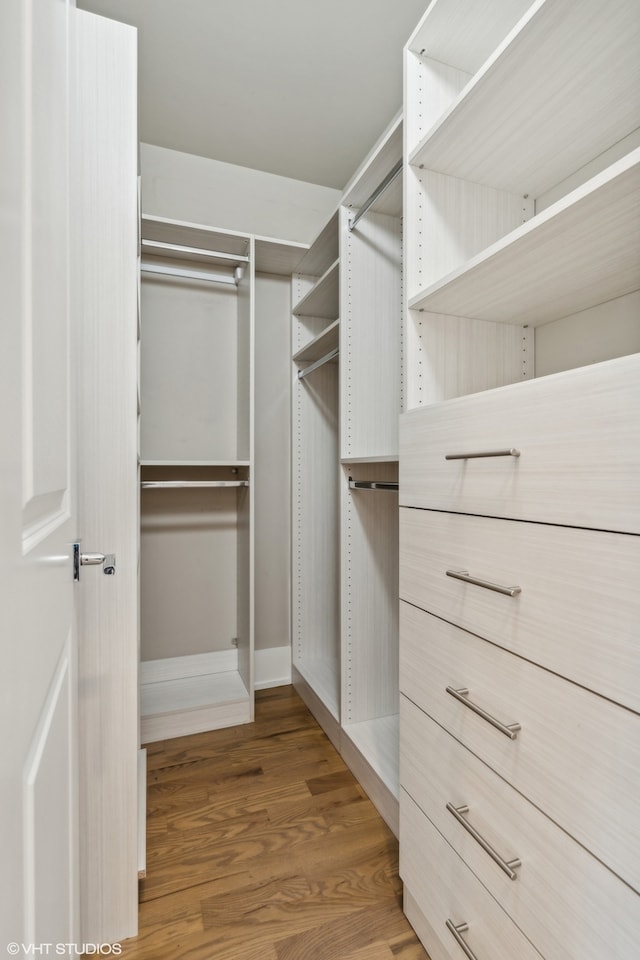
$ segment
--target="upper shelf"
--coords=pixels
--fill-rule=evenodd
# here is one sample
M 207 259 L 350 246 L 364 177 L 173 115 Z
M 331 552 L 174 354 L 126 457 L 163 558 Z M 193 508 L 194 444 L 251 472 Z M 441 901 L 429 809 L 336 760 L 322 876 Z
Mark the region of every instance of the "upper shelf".
M 143 214 L 141 220 L 141 235 L 143 240 L 176 245 L 188 248 L 197 248 L 198 252 L 213 251 L 237 257 L 239 261 L 250 256 L 250 239 L 247 235 L 228 231 L 222 231 L 202 225 Z
M 290 277 L 292 273 L 297 271 L 300 262 L 310 247 L 306 244 L 302 244 L 292 241 L 282 241 L 266 237 L 255 236 L 255 265 L 256 271 Z
M 397 163 L 402 160 L 403 143 L 402 145 L 403 127 L 402 116 L 398 116 L 381 138 L 345 189 L 340 203 L 355 210 L 360 208 L 367 202 Z M 371 209 L 376 212 L 400 216 L 402 212 L 402 181 L 399 177 L 384 193 Z
M 299 316 L 329 319 L 337 319 L 339 312 L 339 260 L 335 261 L 312 288 L 299 302 L 293 310 L 294 316 Z
M 442 314 L 487 320 L 535 325 L 551 321 L 623 295 L 640 287 L 640 152 L 639 148 L 519 227 L 450 274 L 413 297 L 409 304 L 410 308 Z
M 443 64 L 449 64 L 472 75 L 477 71 L 531 5 L 531 0 L 487 0 L 471 3 L 467 0 L 433 0 L 408 42 L 407 47 L 412 52 L 424 55 Z
M 296 272 L 307 276 L 321 276 L 339 256 L 339 224 L 338 213 L 337 209 L 322 229 L 320 233 L 312 243 L 309 249 L 297 266 Z
M 580 0 L 538 0 L 467 84 L 449 108 L 415 148 L 409 159 L 411 164 L 511 192 L 538 197 L 638 127 L 640 109 L 640 4 L 626 0 Z

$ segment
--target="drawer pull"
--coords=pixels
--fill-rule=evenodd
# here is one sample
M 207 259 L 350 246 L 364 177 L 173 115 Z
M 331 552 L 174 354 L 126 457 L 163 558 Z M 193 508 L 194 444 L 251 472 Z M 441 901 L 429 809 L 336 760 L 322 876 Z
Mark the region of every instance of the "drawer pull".
M 471 949 L 462 937 L 462 933 L 467 932 L 469 928 L 467 923 L 454 924 L 452 920 L 448 919 L 446 922 L 446 926 L 466 956 L 470 960 L 478 960 L 477 956 Z
M 451 686 L 446 686 L 446 692 L 492 725 L 512 740 L 517 739 L 517 733 L 522 729 L 519 723 L 504 724 L 489 714 L 479 706 L 468 699 L 469 692 L 468 688 L 455 688 Z
M 471 577 L 467 570 L 447 570 L 446 575 L 464 582 L 476 585 L 495 592 L 512 597 L 521 593 L 521 586 L 515 586 L 508 587 Z
M 465 819 L 464 814 L 469 813 L 469 807 L 465 805 L 454 806 L 452 803 L 448 802 L 446 806 L 447 811 L 451 813 L 457 821 L 473 838 L 511 880 L 517 880 L 517 875 L 514 870 L 521 865 L 521 859 L 515 858 L 506 862 L 500 855 L 478 831 Z
M 508 456 L 516 458 L 520 456 L 520 451 L 514 448 L 500 450 L 471 453 L 450 454 L 445 456 L 445 460 L 473 459 L 482 458 L 504 457 Z

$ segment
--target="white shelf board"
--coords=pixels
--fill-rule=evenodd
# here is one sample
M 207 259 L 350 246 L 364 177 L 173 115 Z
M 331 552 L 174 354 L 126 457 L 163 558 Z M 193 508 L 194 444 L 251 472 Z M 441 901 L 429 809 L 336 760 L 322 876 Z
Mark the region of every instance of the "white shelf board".
M 376 773 L 394 796 L 399 797 L 399 719 L 397 714 L 364 721 L 344 724 L 344 732 L 358 749 Z
M 342 457 L 340 461 L 341 463 L 346 465 L 350 464 L 383 463 L 398 463 L 398 453 L 375 456 L 377 455 L 361 457 Z
M 293 311 L 294 315 L 299 316 L 330 319 L 337 319 L 339 311 L 339 260 L 335 260 L 313 287 L 299 302 Z
M 471 74 L 476 72 L 531 6 L 531 0 L 474 0 L 473 4 L 465 0 L 433 0 L 408 42 L 407 47 L 411 51 L 452 66 Z
M 339 346 L 339 320 L 335 320 L 317 336 L 294 354 L 292 358 L 294 362 L 309 361 L 319 359 L 331 351 Z
M 248 699 L 248 693 L 238 671 L 229 671 L 167 680 L 151 683 L 141 684 L 140 693 L 141 717 L 147 717 L 162 715 L 229 703 L 234 703 Z
M 247 256 L 249 252 L 250 240 L 248 235 L 230 231 L 223 231 L 204 225 L 143 214 L 141 220 L 141 238 L 148 240 L 184 245 L 184 246 L 222 252 L 240 256 Z
M 521 195 L 540 196 L 637 128 L 640 108 L 640 5 L 623 0 L 581 0 L 549 0 L 533 4 L 530 11 L 461 92 L 457 99 L 412 152 L 410 164 Z
M 637 149 L 457 269 L 411 299 L 410 308 L 440 314 L 503 322 L 534 325 L 549 322 L 626 294 L 640 287 L 640 149 Z
M 266 237 L 255 237 L 255 271 L 277 275 L 288 276 L 297 271 L 301 261 L 309 249 L 309 245 L 290 241 L 279 240 Z
M 396 118 L 346 187 L 343 194 L 342 205 L 355 209 L 360 208 L 376 190 L 398 161 L 402 160 L 403 146 L 403 130 L 402 115 Z M 402 194 L 400 190 L 400 201 L 399 208 L 396 200 L 393 209 L 388 211 L 376 205 L 377 212 L 402 212 Z M 398 178 L 385 194 L 390 193 L 394 188 L 397 196 L 398 182 L 401 186 L 402 179 Z
M 140 467 L 151 466 L 184 467 L 250 467 L 250 460 L 200 460 L 196 461 L 180 460 L 144 459 L 139 461 Z
M 304 275 L 320 277 L 339 256 L 339 215 L 337 209 L 332 215 L 310 246 L 307 252 L 298 265 L 296 272 Z
M 326 660 L 304 658 L 295 661 L 294 665 L 302 677 L 334 718 L 339 719 L 340 714 L 339 695 L 340 686 L 339 671 L 339 664 Z

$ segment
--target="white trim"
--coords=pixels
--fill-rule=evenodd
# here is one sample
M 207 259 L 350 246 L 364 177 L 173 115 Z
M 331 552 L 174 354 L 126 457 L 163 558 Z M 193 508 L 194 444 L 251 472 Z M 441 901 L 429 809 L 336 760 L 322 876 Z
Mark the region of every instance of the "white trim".
M 284 646 L 255 650 L 254 655 L 255 680 L 254 689 L 265 689 L 292 683 L 291 662 L 291 646 Z

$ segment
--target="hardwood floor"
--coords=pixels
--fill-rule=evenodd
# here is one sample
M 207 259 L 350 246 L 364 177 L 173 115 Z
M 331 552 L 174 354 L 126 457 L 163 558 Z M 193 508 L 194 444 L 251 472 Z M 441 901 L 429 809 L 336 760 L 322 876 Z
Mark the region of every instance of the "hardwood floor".
M 256 723 L 152 744 L 148 748 L 147 876 L 140 884 L 140 936 L 122 943 L 122 957 L 131 960 L 429 960 L 402 912 L 397 841 L 292 687 L 281 687 L 256 694 Z

